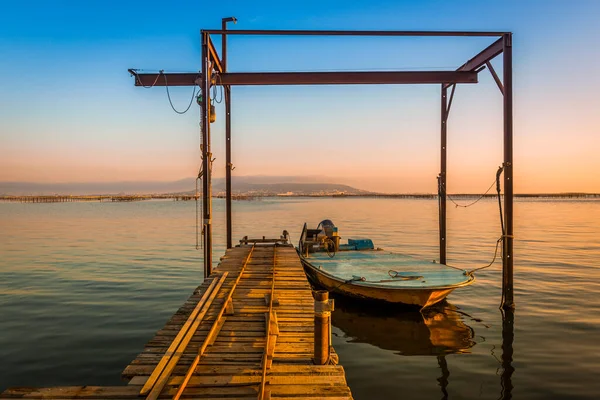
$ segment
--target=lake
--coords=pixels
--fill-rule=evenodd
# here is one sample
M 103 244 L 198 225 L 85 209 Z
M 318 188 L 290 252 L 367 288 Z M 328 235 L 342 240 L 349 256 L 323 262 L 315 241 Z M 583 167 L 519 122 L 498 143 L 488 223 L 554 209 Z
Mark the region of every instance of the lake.
M 425 313 L 362 305 L 337 299 L 333 319 L 333 343 L 347 374 L 347 381 L 356 399 L 390 398 L 421 399 L 598 399 L 600 392 L 600 200 L 528 200 L 515 201 L 515 312 L 503 316 L 499 308 L 501 297 L 501 261 L 477 273 L 476 283 L 452 293 L 445 304 Z M 149 201 L 128 203 L 66 203 L 44 204 L 0 203 L 0 392 L 10 386 L 123 385 L 119 374 L 203 280 L 202 251 L 195 248 L 195 202 Z M 438 200 L 350 198 L 269 198 L 260 200 L 233 202 L 234 241 L 244 236 L 278 236 L 287 228 L 296 244 L 304 221 L 313 226 L 326 217 L 335 221 L 343 238 L 359 236 L 372 238 L 376 246 L 430 260 L 438 260 Z M 497 201 L 488 198 L 467 209 L 448 206 L 448 263 L 469 270 L 490 263 L 500 231 Z M 222 199 L 214 199 L 214 257 L 217 261 L 225 249 L 225 205 Z

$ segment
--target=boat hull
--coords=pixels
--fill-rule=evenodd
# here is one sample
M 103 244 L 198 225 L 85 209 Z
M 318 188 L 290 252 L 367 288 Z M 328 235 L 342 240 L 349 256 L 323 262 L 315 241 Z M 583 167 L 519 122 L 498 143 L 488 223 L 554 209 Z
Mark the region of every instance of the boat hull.
M 305 257 L 301 257 L 302 262 L 306 274 L 311 283 L 316 286 L 337 294 L 350 297 L 364 300 L 379 301 L 390 303 L 401 304 L 423 308 L 436 304 L 446 298 L 455 288 L 471 284 L 473 280 L 469 280 L 466 284 L 452 287 L 410 288 L 402 288 L 376 287 L 366 284 L 358 282 L 349 282 L 324 272 L 310 263 Z

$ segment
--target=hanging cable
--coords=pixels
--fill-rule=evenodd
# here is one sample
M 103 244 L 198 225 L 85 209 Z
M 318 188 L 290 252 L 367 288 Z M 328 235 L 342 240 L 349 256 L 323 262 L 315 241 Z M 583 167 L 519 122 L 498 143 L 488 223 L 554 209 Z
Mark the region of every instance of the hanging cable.
M 458 204 L 450 195 L 446 195 L 449 200 L 458 208 L 459 207 L 466 208 L 471 206 L 475 204 L 485 197 L 493 187 L 496 182 L 496 180 L 494 180 L 487 190 L 478 198 L 474 201 L 470 203 L 465 205 L 461 204 Z M 440 189 L 439 187 L 439 192 L 440 194 L 442 190 L 442 186 L 441 179 L 439 179 L 439 183 Z
M 161 75 L 163 75 L 165 80 L 165 85 L 168 98 L 170 104 L 172 109 L 177 113 L 180 114 L 184 114 L 190 109 L 193 102 L 196 97 L 196 86 L 193 87 L 193 91 L 192 96 L 189 103 L 187 107 L 184 111 L 179 111 L 175 108 L 171 99 L 167 78 L 167 76 L 161 72 Z
M 502 174 L 504 167 L 505 166 L 500 166 L 496 174 L 496 184 L 498 203 L 499 207 L 500 219 L 502 234 L 504 238 L 505 234 L 505 228 L 504 226 L 503 215 L 501 197 L 500 179 L 500 175 Z
M 135 77 L 135 78 L 143 88 L 148 89 L 149 89 L 155 86 L 159 78 L 163 73 L 162 69 L 159 74 L 157 74 L 155 81 L 149 86 L 145 86 L 141 81 L 138 74 L 136 73 L 140 70 L 132 69 L 130 70 L 129 70 Z
M 507 236 L 505 232 L 502 207 L 501 194 L 500 177 L 503 171 L 504 166 L 500 166 L 496 174 L 496 179 L 495 179 L 497 194 L 499 208 L 501 229 L 502 233 L 501 237 L 496 241 L 494 256 L 491 262 L 485 266 L 474 269 L 468 272 L 469 275 L 471 275 L 475 272 L 489 267 L 494 264 L 496 260 L 500 243 L 504 241 Z
M 214 102 L 219 104 L 222 103 L 224 95 L 224 91 L 220 74 L 215 74 L 215 83 L 212 87 L 212 95 L 211 100 Z M 217 93 L 219 93 L 219 100 L 217 100 Z M 217 79 L 219 83 L 217 86 Z M 218 90 L 219 88 L 220 86 L 220 91 Z

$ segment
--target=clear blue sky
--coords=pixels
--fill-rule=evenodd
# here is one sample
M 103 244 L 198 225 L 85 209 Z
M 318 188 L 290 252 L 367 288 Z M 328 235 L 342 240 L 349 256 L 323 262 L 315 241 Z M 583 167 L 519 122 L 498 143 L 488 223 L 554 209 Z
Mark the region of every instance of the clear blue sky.
M 199 29 L 220 27 L 220 18 L 235 15 L 240 22 L 231 29 L 348 29 L 489 30 L 514 32 L 515 110 L 515 183 L 517 191 L 600 191 L 599 128 L 600 56 L 598 52 L 600 1 L 385 1 L 353 2 L 343 1 L 266 2 L 262 1 L 192 2 L 52 1 L 0 2 L 0 181 L 64 181 L 173 180 L 195 175 L 198 167 L 198 110 L 195 106 L 183 117 L 172 112 L 163 88 L 135 88 L 126 68 L 174 71 L 197 71 L 200 67 Z M 238 175 L 327 175 L 364 188 L 400 192 L 423 191 L 434 192 L 439 160 L 439 86 L 382 86 L 233 88 L 234 161 Z M 234 37 L 229 40 L 230 70 L 244 71 L 399 69 L 454 69 L 489 44 L 491 39 L 318 38 Z M 480 76 L 480 85 L 459 85 L 449 121 L 449 190 L 479 192 L 487 187 L 502 159 L 502 98 L 486 70 Z M 213 128 L 216 177 L 224 174 L 222 112 Z M 186 108 L 192 89 L 175 88 L 171 91 L 176 108 Z M 501 73 L 501 58 L 493 62 Z M 315 160 L 309 168 L 304 160 Z

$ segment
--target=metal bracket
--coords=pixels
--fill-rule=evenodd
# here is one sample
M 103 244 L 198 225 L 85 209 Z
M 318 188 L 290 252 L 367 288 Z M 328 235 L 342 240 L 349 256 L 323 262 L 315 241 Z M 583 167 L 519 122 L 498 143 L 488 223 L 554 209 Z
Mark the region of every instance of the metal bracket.
M 334 299 L 330 299 L 327 301 L 315 301 L 315 303 L 314 310 L 316 314 L 328 314 L 333 311 L 334 311 Z
M 493 78 L 502 94 L 503 96 L 504 94 L 504 88 L 503 84 L 497 74 L 490 61 L 486 61 L 486 65 Z

